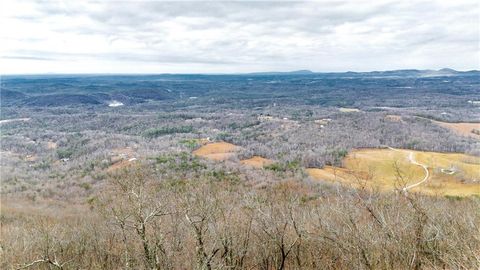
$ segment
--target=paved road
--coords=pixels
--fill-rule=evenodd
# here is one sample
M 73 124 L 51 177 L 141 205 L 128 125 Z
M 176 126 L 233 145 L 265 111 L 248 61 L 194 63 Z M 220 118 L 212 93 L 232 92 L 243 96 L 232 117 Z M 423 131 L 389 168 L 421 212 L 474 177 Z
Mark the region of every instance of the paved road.
M 424 183 L 429 178 L 429 174 L 428 167 L 425 165 L 417 162 L 414 157 L 414 153 L 411 151 L 410 150 L 408 158 L 411 163 L 415 165 L 420 166 L 424 169 L 425 173 L 425 177 L 420 181 L 416 183 L 409 185 L 403 188 L 404 191 L 415 187 Z M 400 152 L 400 150 L 391 147 L 387 147 L 391 150 L 397 151 Z

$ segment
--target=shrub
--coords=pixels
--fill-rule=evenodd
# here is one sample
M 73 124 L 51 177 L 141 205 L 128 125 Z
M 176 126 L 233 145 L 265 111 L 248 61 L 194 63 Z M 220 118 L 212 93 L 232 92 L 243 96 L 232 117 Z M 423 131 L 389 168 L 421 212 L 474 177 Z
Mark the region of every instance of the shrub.
M 194 139 L 185 139 L 180 141 L 180 144 L 185 145 L 187 148 L 192 149 L 196 149 L 194 148 L 198 147 L 198 141 Z
M 59 159 L 69 158 L 74 154 L 73 149 L 69 148 L 60 148 L 62 149 L 58 149 L 57 152 L 56 152 Z

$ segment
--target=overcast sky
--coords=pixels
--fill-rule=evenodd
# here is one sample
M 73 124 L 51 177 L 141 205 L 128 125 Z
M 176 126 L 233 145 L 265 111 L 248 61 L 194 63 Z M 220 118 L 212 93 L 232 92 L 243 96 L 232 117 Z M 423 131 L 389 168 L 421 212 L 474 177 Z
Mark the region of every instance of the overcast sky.
M 480 28 L 479 24 L 480 8 L 477 0 L 451 0 L 421 1 L 339 0 L 306 2 L 200 2 L 118 1 L 87 2 L 78 0 L 64 1 L 36 1 L 2 0 L 0 4 L 1 19 L 0 24 L 0 70 L 1 74 L 14 73 L 225 73 L 263 71 L 283 71 L 305 69 L 316 71 L 361 71 L 411 68 L 424 69 L 436 69 L 447 67 L 461 70 L 480 69 Z

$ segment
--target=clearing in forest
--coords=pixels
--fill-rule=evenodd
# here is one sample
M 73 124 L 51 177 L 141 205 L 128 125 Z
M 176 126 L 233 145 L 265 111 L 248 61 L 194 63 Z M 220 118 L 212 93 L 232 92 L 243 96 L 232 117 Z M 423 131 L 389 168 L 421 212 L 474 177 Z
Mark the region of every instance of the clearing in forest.
M 108 172 L 112 172 L 123 168 L 128 167 L 133 164 L 137 161 L 136 153 L 134 149 L 131 147 L 125 147 L 123 148 L 116 148 L 111 150 L 110 157 L 110 161 L 112 165 L 109 166 L 107 170 Z
M 402 117 L 399 115 L 386 115 L 384 119 L 392 122 L 403 122 Z
M 242 160 L 241 159 L 241 163 L 244 165 L 248 165 L 257 168 L 262 168 L 265 166 L 271 165 L 273 162 L 272 160 L 268 159 L 258 156 L 254 156 L 248 159 Z
M 47 149 L 57 149 L 57 143 L 56 143 L 52 141 L 48 141 L 47 144 Z
M 236 155 L 238 151 L 241 147 L 235 145 L 230 143 L 222 142 L 216 142 L 212 143 L 209 143 L 200 147 L 200 148 L 192 152 L 194 155 L 217 161 L 221 161 L 226 160 Z M 253 156 L 252 158 L 246 159 L 240 161 L 240 164 L 250 166 L 256 168 L 262 168 L 273 163 L 273 161 L 269 159 L 258 156 Z
M 421 192 L 427 194 L 436 194 L 457 196 L 480 195 L 480 158 L 464 154 L 450 153 L 425 152 L 390 148 L 392 149 L 364 149 L 354 150 L 345 157 L 342 163 L 342 167 L 327 166 L 322 169 L 314 168 L 307 169 L 308 173 L 313 179 L 338 182 L 356 187 L 375 188 L 382 190 L 391 190 L 395 188 L 401 189 L 406 187 L 409 191 Z
M 480 123 L 453 123 L 443 122 L 432 120 L 431 119 L 432 123 L 433 123 L 445 128 L 452 130 L 454 132 L 459 135 L 464 136 L 480 139 Z
M 202 146 L 198 149 L 192 152 L 194 155 L 202 157 L 213 160 L 219 161 L 226 160 L 234 156 L 240 147 L 230 143 L 224 142 L 217 142 L 213 143 L 210 143 Z
M 345 108 L 341 107 L 343 108 L 339 108 L 339 111 L 345 113 L 356 112 L 360 112 L 360 110 L 355 108 Z
M 113 172 L 130 166 L 134 165 L 136 160 L 138 160 L 135 158 L 134 158 L 127 160 L 123 160 L 117 161 L 113 164 L 107 168 L 107 172 Z

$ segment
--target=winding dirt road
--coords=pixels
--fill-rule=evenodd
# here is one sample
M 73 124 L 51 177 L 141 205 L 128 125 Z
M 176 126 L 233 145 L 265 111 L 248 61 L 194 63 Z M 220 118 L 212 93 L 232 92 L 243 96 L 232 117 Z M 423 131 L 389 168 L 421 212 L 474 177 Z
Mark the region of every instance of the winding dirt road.
M 409 153 L 408 158 L 411 163 L 415 165 L 420 166 L 424 169 L 425 173 L 425 177 L 420 181 L 416 183 L 409 185 L 403 188 L 404 191 L 406 191 L 409 189 L 413 188 L 422 184 L 426 181 L 427 181 L 430 175 L 428 169 L 429 168 L 425 165 L 417 162 L 414 157 L 414 153 L 411 151 L 409 151 Z M 388 149 L 395 151 L 401 152 L 402 151 L 391 147 L 388 147 Z

